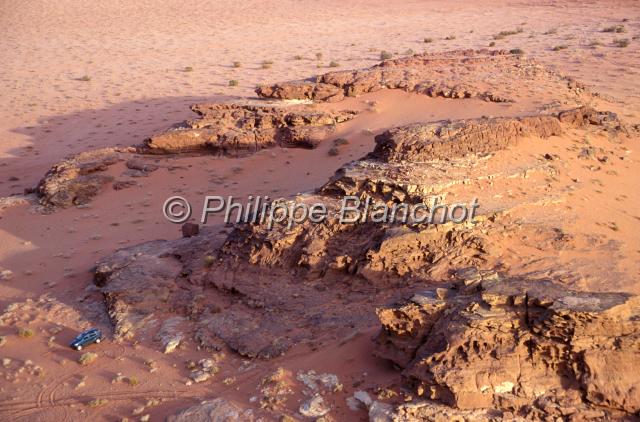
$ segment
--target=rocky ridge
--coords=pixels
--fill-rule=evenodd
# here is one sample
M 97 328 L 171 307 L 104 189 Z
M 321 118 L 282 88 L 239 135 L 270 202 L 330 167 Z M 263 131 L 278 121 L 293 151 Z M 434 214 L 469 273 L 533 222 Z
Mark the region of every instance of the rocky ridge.
M 330 72 L 305 81 L 288 82 L 261 86 L 255 90 L 258 95 L 264 98 L 310 100 L 332 102 L 339 102 L 345 98 L 386 89 L 398 89 L 432 97 L 457 98 L 476 98 L 492 102 L 516 102 L 520 99 L 514 93 L 520 90 L 513 89 L 514 84 L 552 84 L 558 93 L 573 91 L 578 94 L 585 91 L 585 87 L 574 80 L 547 70 L 530 59 L 502 50 L 458 50 L 443 52 L 418 54 L 406 57 L 386 60 L 376 65 L 366 69 Z
M 295 109 L 287 107 L 274 107 L 228 104 L 197 104 L 190 108 L 201 117 L 195 120 L 189 120 L 161 134 L 150 137 L 145 142 L 142 152 L 163 154 L 202 151 L 227 155 L 238 156 L 278 145 L 285 147 L 315 148 L 320 141 L 334 130 L 335 125 L 348 121 L 355 117 L 356 113 L 351 111 L 331 112 L 323 112 Z
M 144 155 L 165 154 L 221 154 L 237 157 L 275 146 L 313 148 L 323 139 L 330 135 L 338 124 L 356 118 L 354 111 L 321 112 L 299 104 L 257 105 L 247 104 L 197 104 L 190 107 L 200 118 L 185 121 L 147 139 L 140 145 L 122 149 L 109 148 L 77 154 L 54 165 L 35 188 L 40 203 L 49 209 L 86 204 L 105 186 L 113 182 L 113 175 L 103 174 L 118 158 L 144 159 Z M 518 102 L 526 99 L 511 95 L 516 92 L 535 94 L 534 86 L 544 86 L 554 93 L 550 103 L 543 106 L 546 111 L 559 110 L 560 104 L 581 105 L 594 99 L 585 87 L 572 79 L 551 71 L 530 59 L 504 51 L 483 49 L 427 53 L 396 59 L 386 60 L 368 69 L 332 72 L 317 77 L 315 81 L 291 82 L 259 87 L 256 92 L 263 97 L 279 100 L 341 101 L 346 96 L 354 96 L 383 89 L 398 89 L 431 96 L 457 99 L 478 98 L 494 102 Z M 541 136 L 555 134 L 558 125 L 548 116 L 533 116 L 516 121 L 479 121 L 474 125 L 462 122 L 463 131 L 449 123 L 435 123 L 402 129 L 406 131 L 423 131 L 414 135 L 440 138 L 429 149 L 438 149 L 445 155 L 456 137 L 478 137 L 474 133 L 501 130 L 510 132 L 505 141 L 533 132 Z M 123 189 L 136 184 L 131 180 L 118 180 L 112 185 L 116 189 Z M 482 152 L 479 143 L 466 152 Z
M 285 224 L 237 224 L 228 236 L 215 235 L 205 227 L 197 236 L 171 241 L 155 241 L 124 249 L 98 262 L 94 279 L 103 294 L 117 338 L 148 338 L 166 348 L 176 337 L 181 345 L 193 342 L 207 349 L 219 350 L 226 346 L 246 357 L 273 358 L 284 354 L 295 345 L 335 340 L 345 330 L 365 330 L 374 323 L 372 311 L 376 306 L 383 329 L 377 340 L 377 355 L 398 364 L 407 380 L 407 386 L 428 400 L 387 410 L 388 420 L 408 420 L 418 414 L 427 420 L 445 407 L 451 416 L 488 417 L 492 414 L 540 418 L 551 415 L 612 416 L 638 412 L 633 388 L 624 398 L 616 393 L 636 381 L 625 377 L 620 385 L 599 381 L 601 370 L 625 373 L 630 368 L 614 366 L 620 359 L 635 363 L 637 349 L 636 298 L 630 295 L 574 292 L 546 279 L 498 277 L 493 269 L 500 267 L 501 236 L 523 237 L 551 255 L 574 247 L 576 239 L 546 224 L 524 224 L 503 211 L 515 205 L 505 200 L 485 208 L 477 220 L 463 224 L 382 224 L 378 223 L 340 224 L 337 217 L 342 193 L 394 203 L 445 194 L 457 177 L 480 180 L 487 173 L 482 163 L 522 138 L 531 143 L 548 133 L 546 129 L 525 135 L 496 129 L 497 143 L 483 150 L 484 159 L 469 153 L 442 158 L 439 151 L 428 155 L 434 138 L 415 136 L 415 125 L 381 134 L 376 151 L 336 172 L 336 176 L 317 192 L 290 198 L 289 202 L 325 203 L 331 216 L 321 224 L 306 222 L 288 228 Z M 611 131 L 614 136 L 626 136 L 626 130 L 614 115 L 583 108 L 548 117 L 557 134 L 567 127 L 579 130 Z M 525 170 L 508 162 L 505 168 L 495 173 L 491 183 L 498 183 L 522 172 L 539 171 L 543 176 L 558 170 L 546 163 L 529 164 Z M 472 145 L 488 138 L 482 135 L 454 138 L 451 142 Z M 413 302 L 397 308 L 383 305 L 413 295 Z M 437 182 L 425 195 L 416 195 L 429 180 Z M 463 133 L 478 122 L 473 120 L 457 125 Z M 522 120 L 499 120 L 497 126 L 519 124 Z M 405 179 L 418 188 L 398 191 Z M 167 324 L 174 326 L 177 316 L 179 328 L 165 336 Z M 537 180 L 532 177 L 522 180 L 534 190 Z M 436 279 L 443 283 L 441 288 L 426 290 Z M 460 172 L 442 173 L 441 168 L 458 168 Z M 463 281 L 449 284 L 452 272 Z M 400 163 L 394 161 L 398 154 L 407 157 Z M 377 172 L 367 171 L 375 161 Z M 567 123 L 558 116 L 572 116 Z M 472 409 L 487 408 L 489 413 Z M 471 266 L 474 270 L 456 271 Z

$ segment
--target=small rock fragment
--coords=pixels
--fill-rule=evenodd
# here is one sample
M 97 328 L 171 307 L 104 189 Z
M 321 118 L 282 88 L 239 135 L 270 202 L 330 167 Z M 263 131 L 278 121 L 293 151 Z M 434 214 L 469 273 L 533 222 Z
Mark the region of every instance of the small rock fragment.
M 194 223 L 186 223 L 182 225 L 182 233 L 183 237 L 191 237 L 195 236 L 199 234 L 199 225 Z
M 307 417 L 313 417 L 317 418 L 326 415 L 330 411 L 330 407 L 326 404 L 322 396 L 317 395 L 302 403 L 299 408 L 299 413 Z

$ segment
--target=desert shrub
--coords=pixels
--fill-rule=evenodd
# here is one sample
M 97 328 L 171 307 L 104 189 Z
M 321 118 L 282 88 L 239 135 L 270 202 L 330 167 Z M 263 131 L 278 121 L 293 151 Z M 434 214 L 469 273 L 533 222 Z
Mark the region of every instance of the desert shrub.
M 447 36 L 443 39 L 448 40 L 455 40 L 456 38 L 456 36 L 454 35 L 451 35 Z
M 94 408 L 99 407 L 105 405 L 108 401 L 108 400 L 100 398 L 96 398 L 86 403 L 86 406 L 89 407 Z
M 87 75 L 85 75 L 76 79 L 79 81 L 83 81 L 86 82 L 91 81 L 91 77 Z
M 78 360 L 78 363 L 84 366 L 86 366 L 90 364 L 96 360 L 98 356 L 96 353 L 90 352 L 88 352 L 81 355 Z
M 238 80 L 229 80 L 228 85 L 231 86 L 238 86 L 239 84 Z
M 189 66 L 185 67 L 183 69 L 184 72 L 192 72 L 194 70 L 193 67 Z
M 303 56 L 301 55 L 295 55 L 294 58 L 294 60 L 298 60 L 298 61 L 303 59 Z
M 383 60 L 387 60 L 392 58 L 393 56 L 391 53 L 384 50 L 380 52 L 380 59 Z
M 523 32 L 523 28 L 518 28 L 514 30 L 508 30 L 499 32 L 499 33 L 494 35 L 493 38 L 497 40 L 502 39 L 508 36 L 515 35 Z
M 614 26 L 605 27 L 602 31 L 602 32 L 609 33 L 622 33 L 626 32 L 626 27 L 625 29 L 624 25 L 612 25 Z
M 616 39 L 613 41 L 613 45 L 620 48 L 624 48 L 628 46 L 630 42 L 629 43 L 629 39 L 625 39 L 627 38 L 623 39 Z
M 211 255 L 206 255 L 203 259 L 204 266 L 206 267 L 210 267 L 214 264 L 215 260 L 215 257 Z
M 432 43 L 433 41 L 433 39 L 431 38 L 424 38 L 423 42 L 426 43 Z
M 241 62 L 237 61 L 234 61 L 232 65 L 235 68 L 240 68 L 242 66 Z
M 273 66 L 273 61 L 269 60 L 263 60 L 261 64 L 261 68 L 266 69 L 271 68 L 272 64 Z
M 27 328 L 20 328 L 18 331 L 18 336 L 22 338 L 29 338 L 33 336 L 34 334 L 34 333 L 31 329 Z
M 557 28 L 553 28 L 551 29 L 550 29 L 544 32 L 543 35 L 550 35 L 557 34 Z
M 489 47 L 493 47 L 497 44 L 493 41 L 492 41 L 489 43 Z
M 334 146 L 328 151 L 328 155 L 331 156 L 335 156 L 339 155 L 339 149 L 335 146 Z
M 552 48 L 553 51 L 558 51 L 567 49 L 569 47 L 566 45 L 557 45 Z
M 525 51 L 520 48 L 515 48 L 510 50 L 510 53 L 516 55 L 523 55 Z
M 335 61 L 331 61 L 329 64 L 329 67 L 335 68 L 336 67 L 340 67 L 340 64 L 339 63 Z

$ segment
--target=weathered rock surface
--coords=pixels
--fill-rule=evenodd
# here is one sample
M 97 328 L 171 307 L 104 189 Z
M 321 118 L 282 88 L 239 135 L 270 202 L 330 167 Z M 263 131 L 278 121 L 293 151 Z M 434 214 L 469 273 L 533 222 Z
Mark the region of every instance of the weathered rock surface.
M 105 173 L 113 164 L 126 159 L 124 177 L 146 177 L 160 167 L 141 154 L 168 154 L 188 152 L 211 153 L 239 156 L 277 145 L 284 147 L 315 148 L 319 142 L 334 131 L 337 124 L 353 119 L 357 115 L 354 111 L 320 112 L 297 107 L 270 107 L 228 104 L 197 104 L 191 107 L 202 118 L 187 122 L 146 140 L 143 146 L 124 148 L 107 148 L 80 153 L 59 162 L 48 171 L 35 189 L 41 205 L 51 208 L 87 204 L 107 185 L 111 184 L 116 191 L 136 185 L 134 180 L 119 180 L 114 182 L 114 177 Z
M 234 156 L 243 155 L 278 145 L 286 147 L 314 148 L 321 140 L 335 129 L 335 125 L 352 119 L 357 114 L 351 111 L 333 112 L 319 112 L 296 108 L 227 104 L 196 104 L 191 109 L 200 115 L 200 119 L 187 121 L 161 134 L 153 136 L 145 141 L 144 153 L 174 153 L 204 151 Z
M 166 422 L 251 422 L 257 419 L 251 409 L 244 409 L 236 404 L 221 398 L 205 401 L 200 404 L 190 407 L 181 411 L 174 415 L 168 417 Z
M 457 158 L 469 154 L 484 154 L 504 149 L 526 136 L 544 138 L 561 135 L 563 131 L 562 124 L 572 127 L 583 127 L 589 125 L 601 126 L 613 130 L 624 130 L 616 115 L 608 112 L 600 112 L 588 107 L 581 107 L 552 115 L 545 115 L 514 118 L 502 118 L 462 120 L 450 122 L 420 123 L 391 129 L 376 137 L 376 147 L 371 156 L 387 162 L 399 162 L 406 161 L 419 162 L 428 160 Z
M 265 274 L 260 268 L 221 259 L 212 266 L 205 265 L 203 258 L 219 248 L 222 238 L 215 240 L 215 235 L 204 229 L 199 236 L 168 241 L 152 241 L 130 248 L 120 250 L 98 262 L 94 270 L 94 281 L 104 296 L 116 339 L 129 338 L 160 340 L 159 348 L 164 350 L 178 337 L 181 343 L 196 341 L 199 346 L 207 349 L 218 350 L 225 345 L 247 357 L 269 358 L 282 355 L 295 343 L 314 341 L 342 332 L 367 326 L 374 321 L 372 313 L 364 314 L 362 310 L 369 306 L 371 289 L 361 282 L 327 289 L 323 282 L 301 282 L 300 278 L 285 270 Z M 350 308 L 346 310 L 342 306 L 345 296 L 350 296 Z
M 595 251 L 612 245 L 598 236 L 570 235 L 554 222 L 517 209 L 521 206 L 548 205 L 573 188 L 574 179 L 562 173 L 562 164 L 546 151 L 517 155 L 511 147 L 524 138 L 531 142 L 568 132 L 615 136 L 629 132 L 615 115 L 583 107 L 549 114 L 515 118 L 490 118 L 410 125 L 390 130 L 376 138 L 377 148 L 367 156 L 346 165 L 319 191 L 290 197 L 287 203 L 325 204 L 330 217 L 320 224 L 307 221 L 289 227 L 284 223 L 237 224 L 225 238 L 204 226 L 198 236 L 170 241 L 156 241 L 124 249 L 100 261 L 95 270 L 95 282 L 105 298 L 116 339 L 134 336 L 160 342 L 160 348 L 189 347 L 190 341 L 209 351 L 228 347 L 245 357 L 269 359 L 286 353 L 293 345 L 305 343 L 312 349 L 373 327 L 375 307 L 383 329 L 376 341 L 376 353 L 401 368 L 408 386 L 421 396 L 420 401 L 396 406 L 373 399 L 358 399 L 368 408 L 370 420 L 495 420 L 499 418 L 623 418 L 640 411 L 635 368 L 639 362 L 639 300 L 630 294 L 577 292 L 561 286 L 558 279 L 539 279 L 534 268 L 521 277 L 500 277 L 495 269 L 505 269 L 504 257 L 516 251 L 531 251 L 539 262 L 580 247 Z M 436 96 L 504 101 L 537 81 L 559 92 L 560 104 L 579 103 L 582 87 L 519 56 L 484 50 L 422 55 L 385 62 L 365 71 L 332 72 L 314 81 L 259 88 L 258 93 L 267 97 L 332 101 L 385 88 L 396 88 Z M 311 113 L 307 110 L 217 104 L 192 107 L 202 117 L 147 141 L 144 152 L 170 153 L 200 151 L 239 155 L 272 145 L 312 147 L 325 132 L 354 114 Z M 340 224 L 338 214 L 342 194 L 389 204 L 414 203 L 481 191 L 483 209 L 478 219 L 461 224 L 404 222 Z M 329 411 L 328 403 L 305 401 L 299 411 L 316 417 Z M 314 396 L 323 380 L 307 373 L 300 379 Z M 201 368 L 194 373 L 194 381 L 204 382 L 213 374 Z M 571 271 L 582 264 L 578 260 L 561 269 Z M 132 170 L 146 172 L 145 167 L 136 164 Z M 549 187 L 562 176 L 562 186 Z M 543 274 L 556 274 L 546 267 Z
M 426 422 L 446 422 L 450 421 L 471 422 L 486 422 L 518 419 L 512 417 L 506 412 L 501 412 L 494 409 L 480 409 L 468 410 L 456 409 L 436 402 L 426 401 L 419 401 L 411 403 L 403 404 L 396 407 L 391 413 L 390 417 L 384 421 L 395 422 L 413 422 L 417 421 Z M 373 405 L 370 409 L 376 409 Z
M 321 417 L 327 414 L 331 409 L 325 402 L 321 395 L 317 395 L 301 403 L 299 409 L 299 413 L 306 417 L 312 418 L 316 418 Z
M 55 165 L 48 171 L 35 189 L 42 205 L 50 206 L 67 207 L 73 205 L 80 205 L 88 203 L 104 186 L 112 181 L 113 177 L 101 173 L 120 160 L 120 151 L 112 148 L 106 148 L 98 150 L 81 153 Z
M 276 223 L 272 229 L 266 223 L 237 225 L 226 238 L 217 238 L 207 231 L 197 236 L 173 241 L 156 241 L 119 251 L 98 263 L 94 280 L 104 294 L 117 338 L 139 334 L 161 339 L 165 350 L 174 336 L 154 334 L 166 320 L 176 316 L 189 318 L 182 341 L 194 339 L 204 348 L 219 349 L 225 344 L 244 356 L 269 358 L 281 355 L 298 342 L 309 341 L 320 332 L 329 335 L 333 330 L 367 326 L 372 316 L 360 311 L 371 307 L 371 290 L 377 291 L 374 301 L 380 303 L 414 284 L 446 279 L 452 269 L 470 265 L 490 268 L 500 264 L 501 244 L 490 240 L 519 230 L 516 241 L 534 242 L 549 253 L 572 248 L 574 239 L 555 227 L 526 225 L 501 214 L 501 207 L 513 206 L 507 199 L 488 207 L 480 220 L 463 224 L 404 224 L 364 222 L 357 224 L 339 224 L 340 194 L 351 194 L 362 197 L 395 192 L 382 198 L 383 202 L 415 201 L 441 195 L 455 183 L 464 184 L 466 180 L 480 180 L 482 174 L 494 184 L 505 178 L 535 170 L 552 176 L 553 168 L 546 162 L 522 169 L 511 163 L 491 177 L 481 165 L 482 160 L 450 159 L 419 163 L 424 153 L 409 147 L 404 164 L 391 162 L 391 154 L 381 154 L 355 162 L 363 165 L 356 174 L 353 163 L 346 166 L 319 193 L 299 195 L 290 201 L 298 203 L 325 203 L 330 217 L 321 223 L 305 222 L 290 227 Z M 571 113 L 571 123 L 589 121 L 618 123 L 614 117 L 580 109 Z M 497 130 L 495 136 L 501 143 L 500 133 L 508 139 L 511 132 Z M 532 201 L 549 195 L 545 187 L 538 197 L 531 193 Z M 347 310 L 340 306 L 347 295 L 351 306 Z M 557 126 L 559 117 L 550 117 Z
M 53 166 L 40 181 L 35 191 L 39 199 L 39 203 L 48 209 L 87 204 L 107 186 L 110 185 L 116 190 L 124 189 L 136 185 L 136 181 L 129 179 L 115 180 L 114 176 L 106 173 L 117 163 L 126 160 L 123 176 L 130 177 L 143 177 L 156 170 L 160 167 L 142 156 L 136 154 L 136 147 L 126 148 L 105 148 L 81 153 L 68 157 Z
M 413 124 L 392 129 L 376 137 L 376 148 L 364 158 L 346 164 L 318 191 L 326 195 L 341 197 L 345 195 L 371 198 L 376 201 L 389 204 L 398 203 L 432 203 L 436 200 L 443 203 L 452 191 L 466 185 L 492 184 L 498 186 L 514 179 L 525 179 L 537 174 L 555 177 L 558 171 L 557 166 L 550 160 L 529 162 L 511 161 L 493 162 L 492 157 L 495 153 L 516 145 L 520 142 L 532 142 L 575 129 L 606 133 L 612 136 L 630 133 L 628 128 L 613 113 L 599 112 L 588 107 L 581 107 L 550 115 L 519 118 L 478 119 L 422 124 Z M 483 198 L 483 213 L 486 214 L 516 206 L 517 202 L 508 203 L 504 198 L 497 202 L 491 198 Z M 550 199 L 550 192 L 541 185 L 536 188 L 529 186 L 526 203 L 534 203 Z M 559 197 L 565 192 L 560 188 L 553 193 Z
M 314 80 L 282 83 L 257 87 L 257 95 L 269 98 L 326 101 L 334 102 L 342 100 L 346 96 L 354 96 L 383 89 L 401 89 L 405 91 L 436 97 L 455 98 L 477 98 L 494 102 L 512 102 L 517 91 L 513 86 L 540 83 L 553 84 L 561 91 L 580 93 L 584 90 L 584 86 L 547 70 L 529 59 L 501 50 L 484 50 L 459 50 L 446 52 L 417 54 L 409 57 L 386 60 L 368 69 L 330 72 L 319 76 Z
M 640 376 L 634 369 L 640 362 L 640 299 L 626 293 L 594 293 L 570 291 L 548 280 L 505 279 L 472 271 L 443 294 L 434 290 L 425 290 L 414 295 L 410 303 L 377 310 L 383 328 L 376 340 L 376 354 L 395 363 L 420 394 L 459 409 L 494 408 L 516 412 L 524 416 L 554 415 L 559 416 L 601 409 L 611 415 L 621 411 L 631 414 L 640 411 Z
M 155 314 L 162 311 L 161 304 L 176 300 L 188 301 L 190 297 L 180 294 L 176 279 L 181 268 L 180 264 L 172 257 L 173 245 L 166 241 L 153 241 L 136 246 L 129 250 L 119 250 L 113 255 L 99 262 L 94 270 L 94 280 L 96 285 L 100 286 L 104 296 L 109 316 L 114 326 L 114 334 L 116 338 L 132 338 L 140 328 L 146 327 L 148 323 L 159 324 Z M 165 351 L 168 344 L 174 336 L 166 336 L 160 333 Z

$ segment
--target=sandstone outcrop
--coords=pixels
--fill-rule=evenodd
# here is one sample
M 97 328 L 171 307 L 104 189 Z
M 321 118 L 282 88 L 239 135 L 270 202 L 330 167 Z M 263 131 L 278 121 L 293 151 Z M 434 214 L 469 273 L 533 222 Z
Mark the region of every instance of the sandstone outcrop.
M 581 104 L 586 90 L 582 85 L 569 78 L 548 70 L 529 59 L 503 51 L 479 50 L 459 50 L 439 53 L 428 53 L 384 61 L 368 69 L 332 72 L 317 77 L 315 81 L 292 82 L 257 88 L 258 94 L 267 98 L 327 101 L 339 101 L 347 97 L 388 88 L 447 98 L 478 98 L 495 102 L 528 100 L 514 96 L 518 93 L 530 92 L 533 85 L 543 85 L 555 94 L 549 99 L 551 109 L 557 109 L 559 104 Z M 197 104 L 190 107 L 200 118 L 181 123 L 166 131 L 146 139 L 143 145 L 130 148 L 127 152 L 150 154 L 202 153 L 241 156 L 274 146 L 312 148 L 332 133 L 337 124 L 353 119 L 357 114 L 352 111 L 317 111 L 303 105 L 270 106 L 246 104 Z M 609 126 L 617 121 L 615 116 L 583 108 L 581 113 L 532 116 L 514 119 L 480 119 L 473 121 L 441 122 L 414 125 L 388 131 L 378 137 L 375 155 L 387 155 L 390 162 L 406 159 L 417 161 L 428 158 L 451 158 L 451 154 L 480 153 L 504 147 L 527 135 L 546 137 L 560 133 L 559 123 L 577 127 L 589 124 Z M 87 204 L 113 178 L 103 173 L 122 151 L 104 149 L 80 154 L 53 166 L 37 187 L 40 203 L 49 207 Z M 128 161 L 129 170 L 124 175 L 135 177 L 145 176 L 158 167 L 135 159 Z M 134 181 L 124 180 L 113 185 L 118 190 L 134 185 Z
M 187 122 L 146 140 L 143 146 L 124 148 L 107 148 L 85 152 L 69 157 L 56 164 L 48 171 L 35 189 L 41 205 L 51 208 L 88 204 L 105 186 L 114 182 L 114 177 L 104 173 L 115 163 L 126 160 L 124 176 L 136 178 L 145 177 L 160 167 L 144 158 L 148 154 L 206 153 L 241 156 L 269 147 L 280 146 L 284 148 L 315 148 L 318 143 L 333 132 L 337 124 L 353 119 L 356 115 L 354 111 L 320 112 L 296 107 L 272 107 L 226 104 L 197 104 L 191 107 L 201 118 Z M 132 180 L 119 180 L 112 184 L 115 190 L 120 190 L 137 184 Z
M 147 139 L 142 152 L 166 154 L 198 151 L 236 156 L 243 155 L 278 145 L 285 147 L 313 148 L 325 137 L 335 129 L 335 125 L 352 119 L 357 114 L 351 111 L 331 112 L 321 112 L 283 107 L 274 107 L 228 104 L 196 104 L 192 108 L 201 118 L 187 121 L 163 133 Z
M 295 343 L 317 341 L 348 329 L 367 326 L 373 322 L 373 314 L 363 312 L 370 300 L 369 290 L 357 282 L 327 290 L 320 281 L 301 283 L 300 279 L 288 271 L 273 270 L 268 276 L 258 267 L 235 263 L 230 260 L 217 260 L 210 265 L 211 250 L 218 250 L 224 238 L 216 236 L 204 229 L 199 236 L 171 241 L 152 241 L 118 251 L 114 254 L 99 261 L 94 270 L 94 281 L 104 297 L 109 317 L 114 327 L 114 337 L 119 340 L 128 338 L 161 340 L 159 348 L 165 350 L 170 340 L 180 338 L 180 342 L 187 345 L 195 341 L 198 346 L 211 350 L 218 350 L 226 345 L 240 354 L 249 357 L 271 358 L 282 355 Z M 350 296 L 350 309 L 342 309 L 343 298 Z M 176 325 L 175 321 L 180 321 L 180 331 L 173 329 Z M 166 326 L 172 327 L 169 333 Z
M 112 148 L 107 148 L 98 150 L 81 153 L 60 162 L 52 167 L 45 175 L 36 188 L 36 192 L 40 198 L 40 204 L 48 206 L 67 207 L 73 205 L 82 205 L 88 203 L 107 184 L 113 181 L 113 177 L 103 174 L 108 168 L 120 160 L 120 151 Z
M 469 269 L 457 273 L 459 281 L 447 289 L 419 291 L 407 304 L 377 309 L 377 313 L 383 327 L 376 340 L 376 354 L 395 363 L 421 396 L 461 409 L 495 408 L 530 417 L 545 415 L 566 416 L 584 412 L 603 416 L 625 412 L 632 415 L 640 410 L 639 374 L 634 369 L 640 362 L 640 302 L 637 297 L 623 293 L 592 293 L 571 291 L 548 280 L 514 279 Z
M 456 158 L 469 154 L 484 154 L 507 148 L 526 136 L 544 138 L 561 135 L 563 131 L 562 124 L 571 127 L 598 126 L 614 130 L 625 130 L 614 113 L 597 111 L 588 107 L 581 107 L 551 115 L 545 115 L 514 118 L 500 118 L 465 120 L 448 122 L 422 123 L 391 129 L 376 137 L 376 148 L 370 156 L 390 162 L 399 162 L 404 161 L 419 162 L 427 160 Z
M 640 362 L 640 303 L 636 295 L 625 293 L 589 292 L 564 273 L 582 273 L 587 261 L 602 248 L 611 254 L 619 246 L 600 234 L 568 234 L 551 211 L 571 219 L 570 207 L 557 207 L 579 184 L 555 152 L 531 146 L 552 145 L 542 139 L 563 135 L 607 141 L 632 132 L 612 114 L 581 106 L 562 111 L 555 105 L 543 114 L 422 123 L 393 128 L 376 137 L 375 151 L 344 166 L 319 190 L 281 200 L 286 204 L 325 204 L 329 216 L 324 222 L 236 224 L 227 235 L 203 226 L 197 236 L 168 241 L 155 241 L 123 249 L 97 262 L 94 282 L 103 295 L 117 340 L 130 337 L 155 342 L 164 352 L 195 345 L 209 351 L 227 347 L 247 358 L 271 359 L 287 353 L 294 345 L 306 344 L 313 350 L 370 329 L 381 322 L 375 353 L 402 370 L 405 391 L 420 397 L 410 403 L 355 398 L 367 407 L 371 421 L 460 420 L 625 418 L 640 412 L 636 367 Z M 469 51 L 418 55 L 390 61 L 362 71 L 333 72 L 308 81 L 261 87 L 257 93 L 270 98 L 330 101 L 387 88 L 450 98 L 479 98 L 491 101 L 521 100 L 516 96 L 538 82 L 556 93 L 558 104 L 577 104 L 585 88 L 524 58 L 499 51 Z M 308 109 L 213 104 L 192 107 L 202 117 L 151 139 L 138 151 L 149 153 L 201 152 L 241 155 L 274 145 L 312 147 L 337 124 L 354 117 L 351 112 L 317 113 Z M 339 223 L 339 211 L 344 194 L 389 205 L 425 203 L 427 210 L 435 208 L 435 200 L 467 199 L 477 193 L 483 206 L 475 219 L 456 224 L 449 217 L 433 224 L 414 221 Z M 190 408 L 185 417 L 223 413 L 242 418 L 241 409 L 217 403 Z M 594 150 L 581 153 L 578 141 L 562 150 L 566 159 L 601 161 Z M 331 409 L 318 399 L 304 402 L 298 411 L 315 417 Z M 557 265 L 560 252 L 576 252 L 573 261 Z M 132 161 L 128 169 L 148 173 L 152 167 Z M 529 148 L 522 155 L 513 147 L 524 141 Z M 525 262 L 514 275 L 509 266 Z M 211 374 L 197 373 L 197 381 L 204 381 Z
M 237 224 L 227 237 L 214 236 L 206 229 L 197 236 L 171 241 L 157 241 L 122 250 L 98 263 L 94 280 L 103 293 L 117 337 L 125 338 L 140 333 L 153 334 L 165 320 L 177 316 L 190 318 L 183 337 L 195 339 L 201 347 L 216 349 L 226 345 L 244 356 L 268 358 L 282 355 L 294 344 L 314 338 L 319 332 L 310 328 L 331 320 L 331 327 L 320 330 L 327 335 L 341 327 L 366 327 L 372 317 L 361 311 L 371 306 L 371 297 L 362 294 L 375 288 L 377 302 L 398 294 L 415 284 L 447 279 L 453 269 L 466 266 L 477 266 L 488 269 L 500 264 L 500 256 L 507 251 L 495 239 L 517 232 L 512 242 L 533 242 L 550 255 L 573 248 L 576 240 L 555 227 L 536 224 L 524 224 L 502 212 L 522 203 L 505 198 L 489 201 L 476 221 L 460 224 L 446 221 L 438 224 L 361 222 L 357 224 L 339 224 L 340 195 L 347 194 L 393 203 L 426 201 L 430 197 L 444 196 L 455 187 L 485 182 L 498 189 L 511 178 L 541 172 L 540 180 L 528 179 L 529 201 L 545 201 L 549 196 L 546 179 L 558 171 L 546 160 L 528 165 L 507 160 L 489 172 L 485 166 L 488 158 L 451 157 L 444 160 L 428 156 L 421 148 L 402 149 L 406 158 L 402 163 L 394 162 L 394 152 L 376 152 L 341 169 L 327 185 L 314 194 L 302 194 L 290 199 L 290 203 L 324 203 L 330 216 L 322 223 L 305 222 L 289 227 L 285 224 Z M 560 115 L 571 116 L 569 125 L 599 122 L 618 123 L 614 116 L 581 109 Z M 397 145 L 429 143 L 429 138 L 400 138 L 401 128 L 394 132 Z M 515 132 L 496 130 L 494 135 L 502 148 Z M 340 303 L 345 295 L 351 297 L 349 310 L 335 308 L 335 315 L 327 309 Z M 553 131 L 564 125 L 556 115 L 551 117 Z M 346 283 L 325 288 L 329 280 L 350 280 Z M 459 127 L 475 126 L 475 122 L 464 121 Z M 547 129 L 541 129 L 536 136 L 548 133 Z M 464 143 L 468 137 L 450 141 Z M 601 245 L 592 239 L 591 248 Z
M 329 72 L 311 80 L 281 83 L 261 86 L 256 89 L 257 94 L 265 98 L 309 100 L 335 102 L 350 96 L 355 96 L 384 89 L 397 89 L 433 97 L 456 98 L 477 98 L 493 102 L 508 102 L 515 101 L 513 85 L 531 83 L 553 83 L 561 91 L 584 92 L 584 86 L 547 70 L 528 59 L 518 55 L 510 54 L 507 50 L 481 50 L 458 50 L 446 52 L 419 54 L 407 57 L 385 60 L 379 64 L 366 69 Z
M 531 142 L 562 134 L 572 129 L 579 129 L 605 132 L 613 136 L 620 134 L 629 134 L 631 129 L 625 126 L 614 113 L 597 111 L 588 107 L 579 107 L 554 114 L 519 118 L 473 119 L 431 123 L 412 124 L 391 129 L 375 137 L 376 149 L 363 158 L 344 165 L 335 174 L 320 190 L 322 194 L 333 196 L 354 195 L 360 197 L 366 196 L 385 203 L 403 203 L 432 202 L 436 199 L 442 203 L 447 197 L 447 193 L 460 186 L 491 181 L 492 185 L 514 178 L 526 178 L 535 173 L 552 176 L 558 171 L 552 162 L 506 162 L 492 163 L 491 155 L 527 139 Z M 485 197 L 484 202 L 485 212 L 503 209 L 509 205 L 494 203 Z M 548 193 L 531 190 L 528 201 L 533 202 L 542 200 Z

